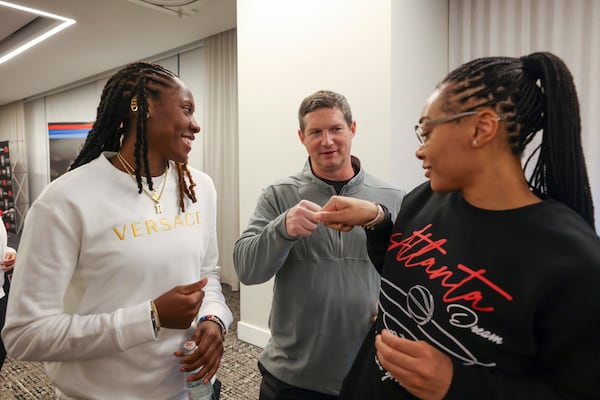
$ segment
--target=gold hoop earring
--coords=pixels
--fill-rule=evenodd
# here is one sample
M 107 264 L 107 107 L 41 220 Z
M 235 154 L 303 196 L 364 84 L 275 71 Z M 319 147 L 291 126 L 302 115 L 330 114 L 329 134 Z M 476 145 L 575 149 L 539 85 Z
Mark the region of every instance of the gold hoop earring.
M 130 104 L 130 108 L 132 112 L 136 112 L 138 111 L 138 107 L 137 96 L 135 96 L 131 99 Z

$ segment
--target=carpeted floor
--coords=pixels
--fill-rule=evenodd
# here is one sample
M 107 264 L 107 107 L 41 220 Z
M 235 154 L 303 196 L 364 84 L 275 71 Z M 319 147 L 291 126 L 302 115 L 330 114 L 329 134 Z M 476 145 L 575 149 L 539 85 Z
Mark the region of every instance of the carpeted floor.
M 223 285 L 223 291 L 228 304 L 234 314 L 234 321 L 225 340 L 225 350 L 221 365 L 217 374 L 222 383 L 221 400 L 254 400 L 258 399 L 259 386 L 261 377 L 257 367 L 257 357 L 261 350 L 260 348 L 241 341 L 237 339 L 237 323 L 239 319 L 239 292 L 233 292 L 228 285 Z M 48 381 L 42 364 L 33 362 L 21 362 L 8 359 L 0 372 L 0 400 L 27 400 L 54 399 L 54 389 Z

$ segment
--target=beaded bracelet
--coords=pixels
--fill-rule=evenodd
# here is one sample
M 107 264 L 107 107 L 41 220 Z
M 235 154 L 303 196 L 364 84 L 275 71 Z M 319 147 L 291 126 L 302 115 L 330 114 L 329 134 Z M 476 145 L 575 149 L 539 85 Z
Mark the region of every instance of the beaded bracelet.
M 215 315 L 209 314 L 204 316 L 203 316 L 198 320 L 201 322 L 207 321 L 211 321 L 217 323 L 220 327 L 223 338 L 226 334 L 226 329 L 225 325 L 221 319 Z
M 384 213 L 383 208 L 380 204 L 375 204 L 377 207 L 377 214 L 375 218 L 362 226 L 364 229 L 373 230 L 374 230 L 376 225 L 381 222 L 380 220 Z

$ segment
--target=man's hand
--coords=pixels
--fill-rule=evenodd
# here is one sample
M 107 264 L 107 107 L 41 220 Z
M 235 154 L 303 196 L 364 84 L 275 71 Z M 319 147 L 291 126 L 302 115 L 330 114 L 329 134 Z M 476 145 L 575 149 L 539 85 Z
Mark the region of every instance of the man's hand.
M 319 205 L 307 200 L 301 200 L 297 205 L 289 209 L 286 214 L 285 221 L 286 230 L 288 234 L 293 237 L 308 237 L 316 230 L 319 220 L 315 213 L 322 209 Z

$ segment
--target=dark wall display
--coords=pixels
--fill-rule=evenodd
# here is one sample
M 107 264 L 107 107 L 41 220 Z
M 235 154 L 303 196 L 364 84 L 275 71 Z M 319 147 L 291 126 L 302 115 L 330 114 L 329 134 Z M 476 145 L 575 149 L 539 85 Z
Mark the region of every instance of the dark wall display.
M 66 172 L 75 158 L 84 143 L 88 133 L 92 126 L 92 123 L 86 122 L 57 122 L 48 124 L 49 149 L 50 157 L 50 177 L 51 181 L 57 178 Z
M 14 198 L 13 184 L 12 169 L 10 161 L 9 145 L 9 141 L 0 141 L 0 211 L 4 225 L 5 225 L 7 232 L 16 233 L 16 228 L 17 228 L 15 219 Z

